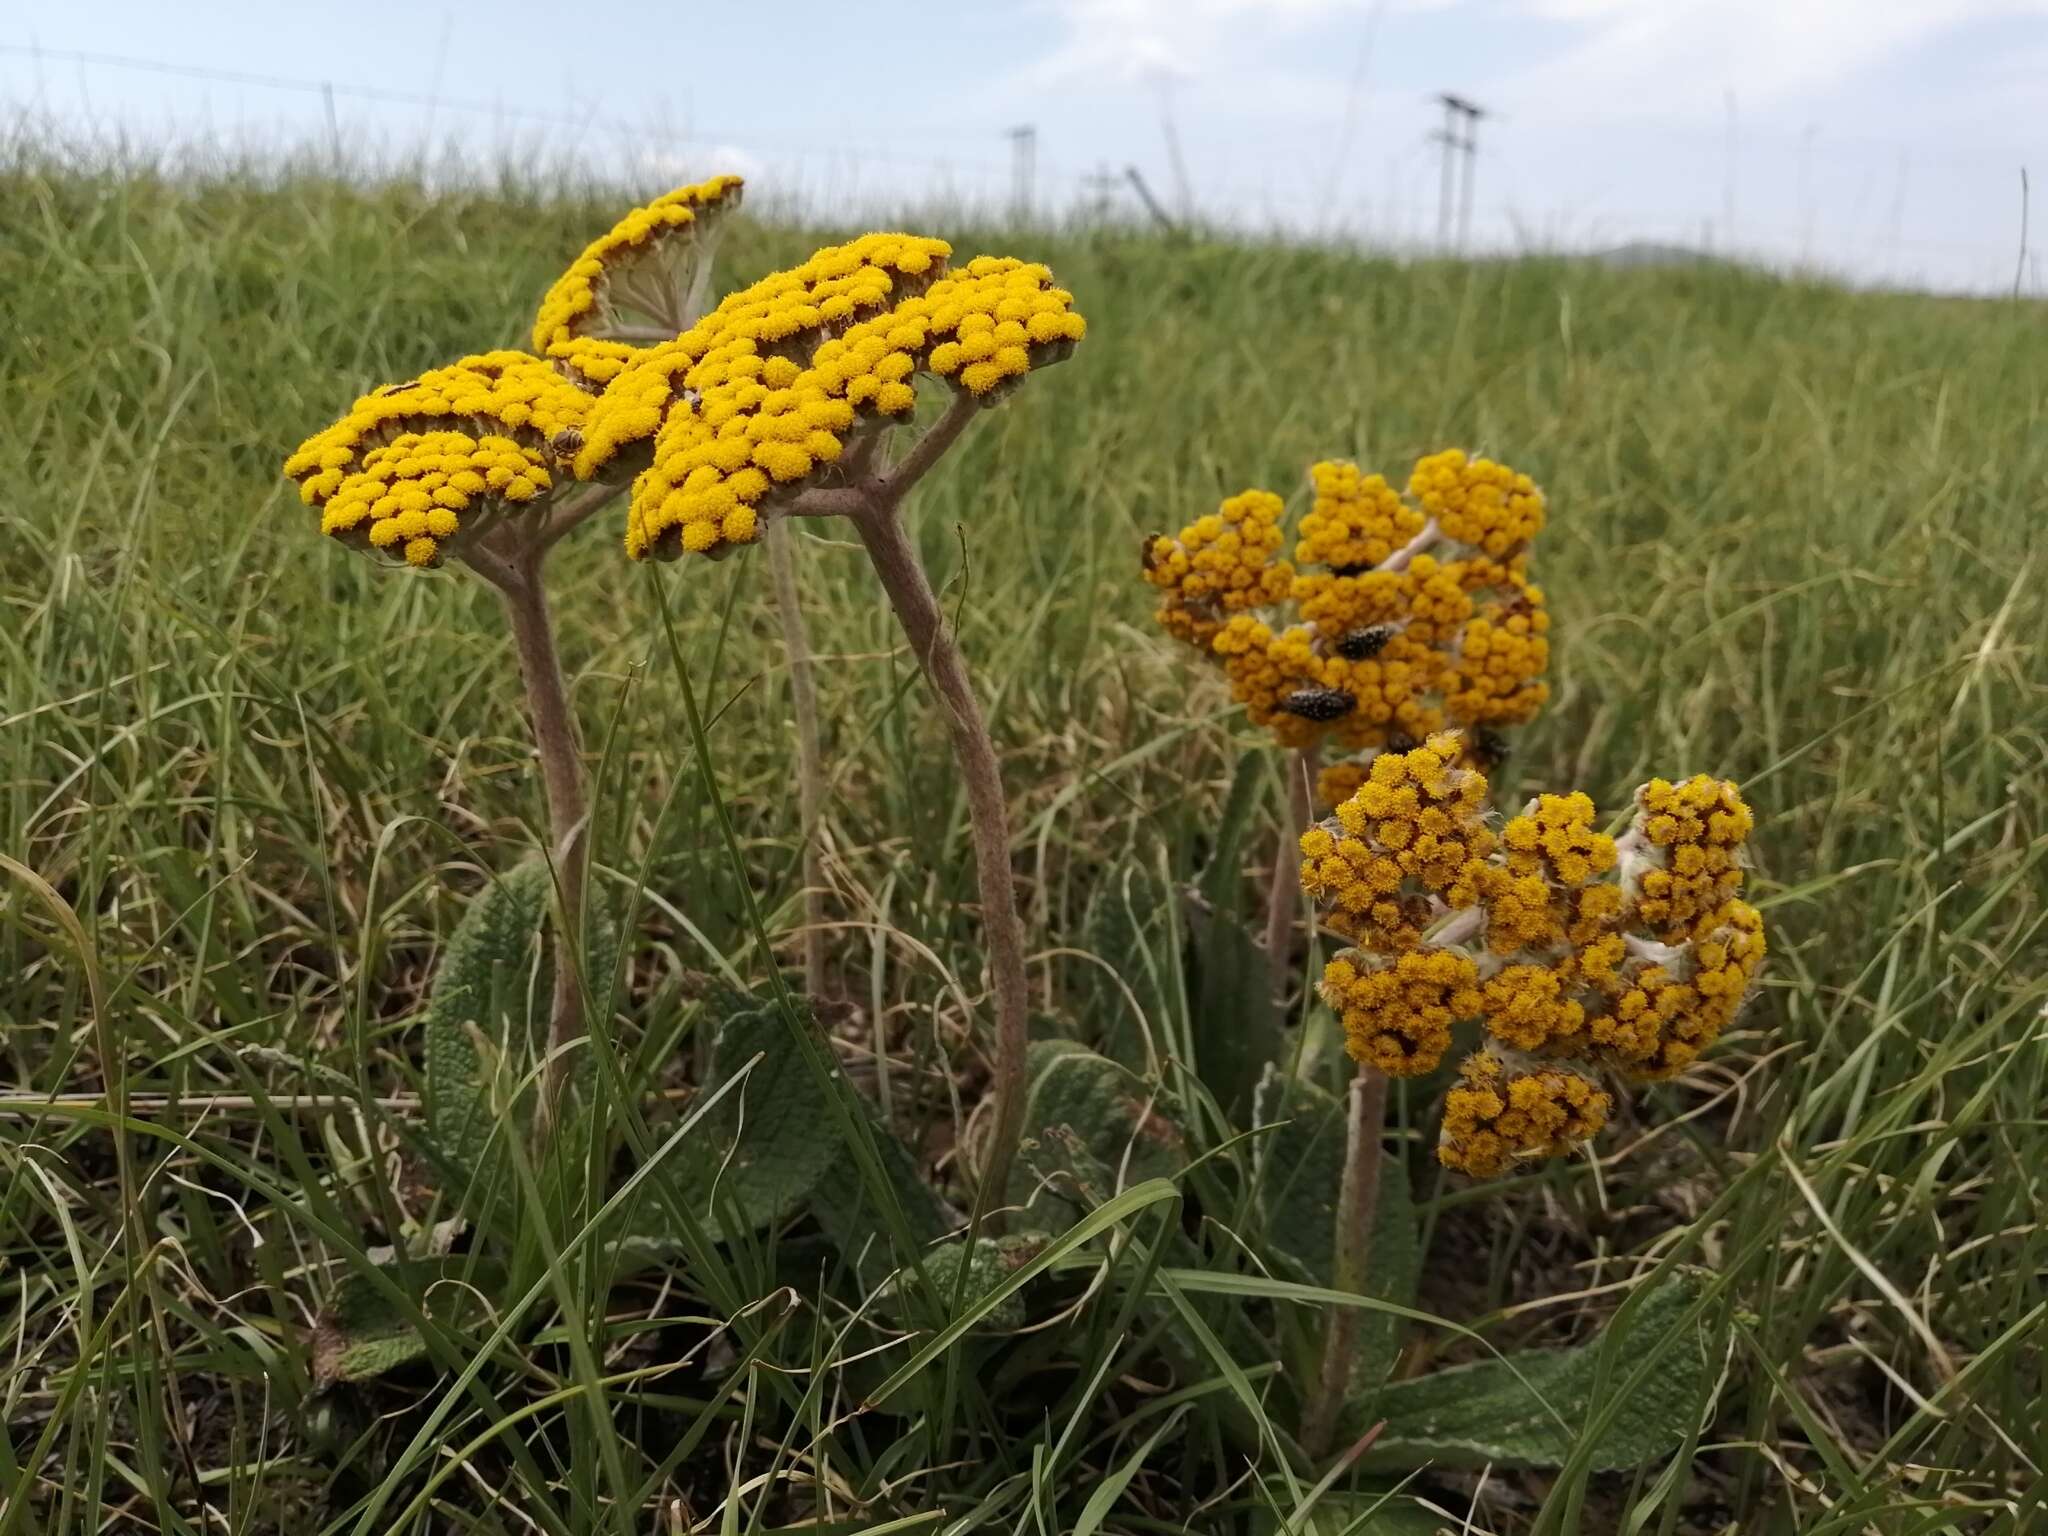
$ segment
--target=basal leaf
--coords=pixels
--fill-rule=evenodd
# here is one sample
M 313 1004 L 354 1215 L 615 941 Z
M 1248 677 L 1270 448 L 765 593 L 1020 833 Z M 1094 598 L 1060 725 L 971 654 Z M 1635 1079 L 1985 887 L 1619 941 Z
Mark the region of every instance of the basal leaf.
M 1272 965 L 1262 945 L 1240 918 L 1220 910 L 1196 910 L 1190 913 L 1188 959 L 1190 1030 L 1197 1071 L 1204 1085 L 1232 1119 L 1242 1124 L 1249 1114 L 1261 1074 L 1278 1057 L 1283 1040 Z
M 352 1273 L 342 1279 L 316 1317 L 311 1340 L 314 1381 L 319 1386 L 367 1380 L 426 1357 L 426 1341 L 392 1304 L 383 1291 L 364 1275 Z
M 1498 1359 L 1451 1367 L 1418 1379 L 1390 1385 L 1353 1405 L 1359 1423 L 1384 1418 L 1388 1426 L 1360 1463 L 1365 1468 L 1409 1468 L 1426 1462 L 1446 1466 L 1510 1465 L 1544 1467 L 1562 1463 L 1595 1407 L 1593 1395 L 1603 1347 L 1608 1352 L 1605 1391 L 1618 1391 L 1651 1351 L 1662 1356 L 1595 1448 L 1590 1465 L 1597 1470 L 1632 1469 L 1672 1453 L 1698 1420 L 1713 1389 L 1720 1347 L 1701 1324 L 1681 1328 L 1681 1318 L 1697 1294 L 1698 1279 L 1680 1274 L 1651 1293 L 1619 1336 L 1612 1327 L 1584 1345 L 1564 1350 L 1528 1351 L 1508 1357 L 1515 1371 Z
M 1009 1199 L 1016 1204 L 1053 1202 L 1065 1210 L 1052 1212 L 1065 1220 L 1097 1207 L 1122 1190 L 1152 1178 L 1171 1178 L 1185 1166 L 1187 1157 L 1183 1132 L 1167 1115 L 1159 1092 L 1122 1067 L 1070 1040 L 1035 1041 L 1026 1060 L 1029 1083 L 1024 1124 L 1027 1146 L 1012 1174 Z

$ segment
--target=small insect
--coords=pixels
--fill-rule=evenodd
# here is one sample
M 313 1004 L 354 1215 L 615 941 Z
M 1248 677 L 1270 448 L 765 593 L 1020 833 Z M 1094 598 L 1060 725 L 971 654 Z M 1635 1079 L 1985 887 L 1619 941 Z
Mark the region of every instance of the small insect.
M 1156 569 L 1159 558 L 1156 545 L 1167 536 L 1158 532 L 1144 536 L 1140 552 L 1141 569 L 1148 573 Z
M 1397 731 L 1389 735 L 1383 749 L 1386 753 L 1398 755 L 1415 750 L 1420 744 L 1415 738 L 1405 733 Z
M 1396 633 L 1394 625 L 1382 623 L 1349 631 L 1338 640 L 1336 647 L 1338 654 L 1348 660 L 1361 662 L 1379 654 Z
M 1473 731 L 1469 753 L 1475 765 L 1485 772 L 1491 772 L 1505 762 L 1510 752 L 1510 745 L 1506 737 L 1490 727 L 1482 726 Z
M 1353 577 L 1367 573 L 1375 568 L 1369 564 L 1357 563 L 1353 564 L 1337 565 L 1329 567 L 1330 574 L 1337 577 Z
M 1284 697 L 1280 708 L 1299 717 L 1316 722 L 1327 722 L 1340 718 L 1354 709 L 1357 701 L 1354 695 L 1342 689 L 1317 687 L 1298 688 Z
M 559 460 L 569 460 L 582 450 L 585 441 L 583 433 L 575 427 L 565 427 L 553 435 L 548 441 L 548 449 Z

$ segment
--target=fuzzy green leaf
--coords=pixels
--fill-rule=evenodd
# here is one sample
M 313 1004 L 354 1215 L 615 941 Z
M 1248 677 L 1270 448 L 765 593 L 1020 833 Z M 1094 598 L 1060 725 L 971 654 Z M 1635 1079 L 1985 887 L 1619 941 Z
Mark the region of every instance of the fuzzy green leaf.
M 1160 1094 L 1131 1072 L 1071 1040 L 1049 1040 L 1032 1043 L 1027 1060 L 1028 1090 L 1023 1130 L 1029 1144 L 1011 1176 L 1010 1201 L 1021 1205 L 1034 1198 L 1066 1207 L 1068 1220 L 1097 1207 L 1121 1190 L 1153 1178 L 1171 1178 L 1185 1166 L 1187 1155 L 1182 1131 L 1165 1113 Z
M 1044 1233 L 1018 1233 L 999 1238 L 977 1238 L 972 1244 L 953 1242 L 926 1252 L 922 1259 L 923 1272 L 942 1305 L 951 1310 L 957 1291 L 961 1307 L 968 1307 L 1000 1286 L 1013 1272 L 1037 1256 L 1050 1240 Z M 974 1333 L 1008 1333 L 1022 1326 L 1027 1318 L 1022 1291 L 1005 1296 L 989 1314 L 974 1324 Z M 924 1320 L 902 1292 L 909 1278 L 899 1275 L 882 1292 L 881 1305 L 887 1315 L 907 1325 L 921 1326 Z M 963 1289 L 962 1267 L 966 1269 Z
M 831 1165 L 841 1157 L 841 1140 L 827 1086 L 816 1078 L 777 1007 L 762 1006 L 731 1014 L 720 1023 L 714 1045 L 714 1065 L 705 1091 L 714 1090 L 759 1057 L 744 1083 L 709 1115 L 673 1160 L 673 1177 L 683 1197 L 696 1207 L 708 1233 L 716 1240 L 729 1241 L 787 1218 L 799 1207 Z
M 892 1255 L 888 1227 L 855 1157 L 833 1158 L 810 1191 L 810 1206 L 822 1232 L 863 1278 L 865 1286 L 877 1283 L 897 1267 L 898 1259 Z M 879 1162 L 907 1222 L 910 1234 L 920 1245 L 935 1242 L 957 1224 L 954 1215 L 921 1175 L 914 1153 L 878 1123 L 872 1128 Z
M 1079 974 L 1085 1003 L 1086 1038 L 1098 1041 L 1103 1054 L 1134 1071 L 1150 1065 L 1145 1036 L 1150 1030 L 1155 1051 L 1166 1048 L 1161 1036 L 1173 1005 L 1173 980 L 1179 960 L 1170 943 L 1169 894 L 1144 862 L 1109 872 L 1094 888 L 1085 922 L 1085 948 L 1096 960 L 1082 963 Z
M 1250 1114 L 1256 1089 L 1264 1070 L 1278 1057 L 1283 1040 L 1272 965 L 1263 947 L 1241 920 L 1225 912 L 1196 910 L 1190 913 L 1189 975 L 1190 1027 L 1196 1068 L 1204 1085 L 1231 1117 L 1240 1123 Z
M 377 1285 L 364 1275 L 352 1273 L 342 1279 L 316 1317 L 312 1335 L 313 1376 L 317 1386 L 367 1380 L 426 1357 L 426 1342 Z
M 489 1147 L 502 1122 L 503 1106 L 494 1102 L 492 1072 L 475 1036 L 488 1040 L 510 1065 L 522 1066 L 531 1056 L 538 1033 L 544 1030 L 549 995 L 540 946 L 551 894 L 550 873 L 544 861 L 532 859 L 492 882 L 473 900 L 454 931 L 436 973 L 424 1023 L 426 1079 L 425 1130 L 435 1147 L 465 1181 L 464 1202 L 473 1206 L 509 1197 L 509 1178 L 497 1177 Z
M 462 1181 L 461 1199 L 473 1212 L 511 1197 L 512 1179 L 493 1146 L 493 1137 L 530 1124 L 531 1096 L 523 1096 L 516 1115 L 507 1118 L 505 1100 L 544 1048 L 553 984 L 553 957 L 546 939 L 554 897 L 552 874 L 544 858 L 527 859 L 481 891 L 459 921 L 436 972 L 423 1027 L 426 1074 L 425 1134 Z M 583 985 L 602 1004 L 609 991 L 619 951 L 619 934 L 608 914 L 597 908 L 590 913 Z M 569 1096 L 588 1102 L 595 1089 L 595 1060 L 588 1047 L 579 1052 L 568 1082 Z M 478 1035 L 492 1047 L 479 1049 Z
M 1590 1464 L 1594 1470 L 1632 1469 L 1672 1453 L 1698 1421 L 1714 1388 L 1720 1345 L 1699 1323 L 1680 1331 L 1680 1319 L 1697 1294 L 1698 1279 L 1681 1275 L 1655 1289 L 1620 1336 L 1611 1328 L 1585 1345 L 1563 1350 L 1525 1352 L 1500 1360 L 1451 1367 L 1415 1380 L 1393 1384 L 1352 1405 L 1356 1422 L 1385 1419 L 1388 1427 L 1360 1463 L 1368 1469 L 1410 1468 L 1422 1464 L 1475 1467 L 1485 1464 L 1552 1467 L 1563 1462 L 1595 1407 L 1594 1392 L 1603 1347 L 1608 1357 L 1604 1391 L 1617 1392 L 1649 1353 L 1662 1350 L 1656 1368 L 1640 1385 L 1595 1448 Z

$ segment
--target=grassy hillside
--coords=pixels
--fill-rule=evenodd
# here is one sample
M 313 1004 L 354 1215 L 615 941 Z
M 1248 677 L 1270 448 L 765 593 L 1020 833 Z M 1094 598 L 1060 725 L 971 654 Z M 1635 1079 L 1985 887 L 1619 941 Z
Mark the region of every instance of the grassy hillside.
M 914 520 L 990 707 L 1011 794 L 1020 892 L 1046 1030 L 1093 1028 L 1097 894 L 1138 870 L 1188 878 L 1210 852 L 1239 763 L 1274 755 L 1151 624 L 1137 544 L 1249 484 L 1295 493 L 1312 459 L 1343 455 L 1397 475 L 1421 452 L 1462 443 L 1534 474 L 1552 503 L 1534 565 L 1557 617 L 1554 703 L 1519 739 L 1496 798 L 1581 786 L 1610 808 L 1650 773 L 1733 776 L 1759 813 L 1754 884 L 1774 930 L 1764 993 L 1698 1074 L 1639 1095 L 1590 1159 L 1437 1204 L 1418 1302 L 1507 1348 L 1587 1337 L 1633 1275 L 1672 1253 L 1731 1279 L 1716 1308 L 1731 1340 L 1711 1419 L 1678 1462 L 1578 1479 L 1434 1470 L 1409 1488 L 1481 1529 L 1805 1530 L 2020 1531 L 2042 1516 L 2042 1330 L 2048 1187 L 2048 324 L 2037 307 L 1849 293 L 1718 270 L 1622 273 L 1553 262 L 1408 266 L 1298 249 L 936 229 L 960 247 L 1048 259 L 1091 321 L 1080 352 L 982 424 L 919 493 Z M 960 1344 L 937 1409 L 913 1423 L 852 1415 L 872 1381 L 833 1365 L 835 1313 L 805 1310 L 764 1351 L 803 1400 L 686 1350 L 727 1307 L 684 1265 L 610 1296 L 583 1271 L 536 1314 L 555 1330 L 448 1394 L 455 1368 L 315 1392 L 309 1324 L 357 1256 L 446 1213 L 397 1133 L 419 1089 L 417 1014 L 433 966 L 471 895 L 537 845 L 541 804 L 492 594 L 460 578 L 406 579 L 325 545 L 277 466 L 361 389 L 489 344 L 520 345 L 535 297 L 611 210 L 570 200 L 77 178 L 21 165 L 0 174 L 0 842 L 90 940 L 87 968 L 28 883 L 0 881 L 0 1318 L 0 1529 L 371 1529 L 650 1529 L 656 1519 L 926 1525 L 930 1512 L 1070 1530 L 1109 1468 L 1133 1470 L 1106 1530 L 1258 1529 L 1263 1483 L 1235 1480 L 1209 1392 L 1143 1467 L 1152 1398 L 1192 1384 L 1149 1358 L 1062 1398 L 1074 1441 L 1034 1477 L 1031 1445 L 1070 1427 L 1034 1398 L 1022 1423 Z M 596 778 L 598 889 L 631 929 L 619 1028 L 635 1093 L 677 1095 L 697 1049 L 694 972 L 765 976 L 693 753 L 655 589 L 664 587 L 768 927 L 795 922 L 798 843 L 785 671 L 762 560 L 629 567 L 615 518 L 563 550 L 554 600 Z M 829 859 L 846 1058 L 940 1128 L 927 1144 L 941 1173 L 984 1079 L 972 1029 L 982 984 L 964 806 L 935 715 L 857 550 L 820 523 L 800 550 L 830 745 Z M 721 259 L 733 279 L 803 253 L 820 235 L 741 224 Z M 1427 1082 L 1402 1099 L 1417 1198 L 1438 1197 Z M 1259 767 L 1257 827 L 1239 850 L 1251 901 L 1281 816 L 1278 773 Z M 102 1102 L 109 1035 L 139 1124 L 117 1169 Z M 777 1271 L 736 1261 L 733 1301 L 767 1296 Z M 603 1323 L 596 1378 L 565 1347 Z

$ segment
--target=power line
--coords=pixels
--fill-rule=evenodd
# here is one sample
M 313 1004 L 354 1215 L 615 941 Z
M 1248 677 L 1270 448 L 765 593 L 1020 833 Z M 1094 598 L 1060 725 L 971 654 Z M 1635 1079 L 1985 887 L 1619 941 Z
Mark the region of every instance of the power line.
M 380 104 L 462 112 L 583 133 L 595 129 L 639 137 L 658 144 L 715 147 L 727 141 L 714 136 L 685 134 L 667 130 L 652 133 L 613 118 L 542 112 L 503 103 L 352 83 L 224 69 L 87 50 L 44 49 L 38 46 L 0 43 L 0 55 L 110 68 L 320 96 L 330 108 L 335 97 Z M 753 140 L 753 147 L 772 152 L 801 155 L 828 153 L 849 158 L 953 171 L 966 169 L 991 178 L 1002 174 L 1002 168 L 991 163 L 972 163 L 844 144 L 825 150 L 813 145 Z

